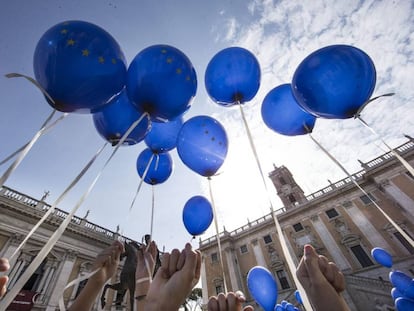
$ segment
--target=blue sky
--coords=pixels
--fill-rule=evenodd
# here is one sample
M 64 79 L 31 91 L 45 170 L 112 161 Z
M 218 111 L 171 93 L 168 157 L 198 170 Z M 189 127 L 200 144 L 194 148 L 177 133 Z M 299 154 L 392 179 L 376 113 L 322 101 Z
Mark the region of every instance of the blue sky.
M 48 28 L 62 21 L 74 19 L 92 22 L 107 30 L 119 43 L 129 63 L 140 50 L 154 44 L 169 44 L 183 51 L 192 62 L 197 72 L 198 86 L 195 100 L 185 119 L 202 114 L 209 115 L 219 120 L 226 129 L 229 139 L 229 152 L 219 176 L 213 178 L 213 189 L 220 228 L 231 230 L 269 212 L 269 203 L 237 108 L 226 108 L 217 105 L 205 94 L 204 73 L 209 60 L 221 49 L 231 46 L 240 46 L 248 49 L 256 55 L 262 70 L 261 86 L 255 98 L 244 106 L 248 121 L 265 175 L 273 168 L 273 164 L 287 166 L 306 193 L 311 193 L 345 176 L 307 136 L 285 137 L 273 132 L 264 125 L 260 113 L 260 106 L 265 95 L 275 86 L 290 82 L 297 65 L 309 54 L 320 47 L 340 43 L 353 45 L 365 51 L 375 62 L 378 81 L 373 95 L 395 92 L 395 96 L 378 100 L 364 109 L 362 116 L 390 145 L 395 146 L 405 141 L 403 134 L 414 135 L 414 91 L 412 79 L 414 72 L 414 4 L 411 0 L 391 1 L 337 1 L 333 0 L 297 1 L 235 1 L 224 0 L 202 1 L 189 0 L 171 1 L 56 1 L 41 1 L 18 0 L 5 2 L 0 13 L 0 91 L 2 95 L 0 121 L 1 142 L 0 149 L 0 161 L 31 138 L 52 110 L 38 90 L 23 79 L 6 79 L 3 74 L 16 72 L 33 76 L 33 54 L 37 41 Z M 46 189 L 52 194 L 46 199 L 51 205 L 104 142 L 96 132 L 90 115 L 72 114 L 41 138 L 5 185 L 39 199 Z M 151 200 L 151 187 L 144 183 L 132 212 L 128 210 L 139 182 L 135 167 L 136 158 L 146 145 L 142 144 L 120 149 L 77 214 L 81 217 L 90 209 L 90 221 L 114 231 L 119 224 L 127 236 L 137 239 L 149 231 Z M 168 250 L 182 245 L 191 238 L 182 225 L 181 214 L 185 202 L 194 195 L 204 195 L 209 198 L 207 180 L 194 173 L 182 164 L 173 150 L 174 171 L 170 179 L 163 184 L 155 186 L 155 209 L 154 238 Z M 356 120 L 325 120 L 317 120 L 313 136 L 351 172 L 361 170 L 357 160 L 368 161 L 384 152 L 376 138 Z M 71 209 L 101 168 L 110 153 L 109 147 L 78 185 L 58 207 L 65 210 Z M 268 188 L 275 200 L 281 206 L 269 181 Z M 209 237 L 215 233 L 211 227 L 203 237 Z M 1 174 L 8 166 L 3 164 L 0 168 Z

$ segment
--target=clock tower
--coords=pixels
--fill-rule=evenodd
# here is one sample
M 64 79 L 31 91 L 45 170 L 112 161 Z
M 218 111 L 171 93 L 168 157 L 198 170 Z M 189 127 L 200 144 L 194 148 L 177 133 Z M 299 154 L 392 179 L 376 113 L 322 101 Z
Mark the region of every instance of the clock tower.
M 303 191 L 294 179 L 290 171 L 284 166 L 278 167 L 274 164 L 274 171 L 270 172 L 269 176 L 273 183 L 277 191 L 278 195 L 282 201 L 285 208 L 288 209 L 292 208 L 306 202 L 307 200 L 305 196 Z

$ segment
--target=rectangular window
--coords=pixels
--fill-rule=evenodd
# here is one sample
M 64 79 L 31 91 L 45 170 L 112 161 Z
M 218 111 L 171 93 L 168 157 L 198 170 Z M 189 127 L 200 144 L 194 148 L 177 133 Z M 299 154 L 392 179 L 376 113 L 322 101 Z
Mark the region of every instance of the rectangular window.
M 293 225 L 293 227 L 296 233 L 297 232 L 298 232 L 304 229 L 301 223 L 297 223 Z
M 247 245 L 243 244 L 245 245 L 240 246 L 240 252 L 243 254 L 248 252 L 248 250 Z
M 333 208 L 326 211 L 327 216 L 331 219 L 332 218 L 338 217 L 337 216 L 339 215 L 335 208 Z
M 289 289 L 290 287 L 286 274 L 284 270 L 279 270 L 275 272 L 279 280 L 280 285 L 282 289 Z
M 414 254 L 414 247 L 405 239 L 401 233 L 397 231 L 397 232 L 394 233 L 394 235 L 404 247 L 408 250 L 410 254 Z M 405 230 L 403 231 L 408 234 Z
M 281 185 L 283 185 L 287 184 L 284 178 L 283 177 L 279 177 L 279 182 L 280 180 Z
M 212 263 L 217 263 L 218 261 L 218 253 L 212 253 L 211 255 L 211 259 Z
M 265 244 L 268 244 L 272 242 L 272 239 L 270 235 L 267 235 L 263 237 Z
M 364 195 L 360 196 L 361 201 L 366 205 L 371 204 L 371 203 L 376 201 L 376 198 L 371 194 L 367 194 L 369 195 Z
M 364 249 L 359 245 L 357 245 L 355 246 L 350 247 L 350 248 L 353 253 L 358 260 L 362 267 L 368 267 L 374 265 L 374 264 L 370 258 L 366 253 Z
M 215 290 L 216 288 L 216 295 L 217 295 L 223 292 L 222 286 L 220 285 L 216 285 Z
M 288 197 L 291 203 L 293 203 L 297 202 L 297 200 L 293 194 L 290 194 Z

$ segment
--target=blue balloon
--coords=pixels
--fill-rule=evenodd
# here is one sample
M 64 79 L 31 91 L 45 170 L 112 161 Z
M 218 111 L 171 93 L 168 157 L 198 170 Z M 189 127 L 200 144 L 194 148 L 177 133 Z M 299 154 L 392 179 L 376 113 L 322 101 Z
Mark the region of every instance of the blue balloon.
M 210 60 L 205 73 L 205 83 L 206 89 L 210 97 L 217 103 L 224 106 L 231 106 L 238 102 L 243 103 L 251 100 L 256 94 L 259 88 L 261 75 L 260 66 L 255 56 L 249 51 L 240 47 L 232 47 L 221 50 Z
M 393 296 L 393 300 L 395 300 L 400 297 L 403 297 L 403 295 L 398 289 L 394 287 L 393 289 L 392 287 L 391 294 L 392 298 Z
M 114 96 L 123 90 L 125 85 L 127 69 L 124 55 L 115 39 L 108 32 L 93 24 L 82 21 L 66 21 L 52 27 L 44 33 L 37 44 L 34 54 L 33 64 L 35 77 L 39 84 L 47 91 L 54 101 L 54 104 L 48 101 L 51 106 L 59 111 L 68 112 L 86 113 L 93 112 L 109 103 Z
M 395 305 L 398 311 L 410 311 L 414 310 L 414 300 L 408 298 L 400 297 L 401 298 L 397 298 L 395 302 Z
M 97 112 L 93 114 L 93 121 L 96 129 L 102 137 L 114 145 L 118 143 L 121 138 L 128 130 L 135 121 L 142 117 L 142 113 L 138 112 L 135 106 L 131 104 L 125 90 L 117 96 L 107 105 Z M 148 116 L 144 116 L 143 118 L 126 138 L 123 144 L 126 145 L 133 145 L 138 143 L 143 140 L 150 127 L 150 121 Z
M 247 283 L 249 291 L 252 296 L 259 305 L 266 311 L 274 311 L 277 299 L 278 294 L 276 281 L 273 276 L 266 268 L 259 266 L 255 266 L 248 272 L 247 279 Z
M 212 207 L 209 201 L 205 197 L 201 196 L 194 196 L 187 201 L 184 207 L 182 216 L 184 225 L 187 230 L 190 234 L 194 236 L 199 235 L 203 233 L 207 230 L 211 223 L 213 219 L 213 212 Z
M 294 305 L 290 303 L 287 303 L 285 307 L 285 310 L 288 311 L 294 311 L 295 309 Z
M 371 255 L 376 262 L 386 267 L 391 268 L 393 264 L 392 256 L 385 250 L 379 247 L 376 247 L 371 250 Z
M 312 53 L 301 62 L 294 74 L 292 82 L 293 89 L 293 93 L 298 102 L 305 110 L 314 115 L 319 117 L 344 119 L 354 117 L 359 108 L 368 100 L 374 91 L 376 80 L 376 72 L 374 64 L 368 55 L 360 49 L 347 45 L 331 45 L 318 50 Z
M 299 290 L 296 290 L 294 294 L 296 299 L 298 303 L 303 304 L 303 301 L 300 294 Z
M 211 117 L 207 116 L 196 116 L 186 121 L 183 125 L 177 137 L 177 151 L 180 158 L 185 165 L 195 172 L 202 176 L 209 177 L 214 175 L 222 165 L 226 157 L 228 149 L 228 142 L 227 135 L 224 128 L 218 121 Z
M 147 170 L 144 180 L 147 184 L 153 185 L 160 184 L 166 181 L 170 176 L 172 172 L 173 168 L 173 164 L 172 159 L 169 153 L 164 153 L 158 154 L 154 153 L 148 148 L 141 152 L 137 160 L 137 170 L 140 177 L 143 178 L 145 171 Z
M 150 130 L 145 138 L 145 143 L 153 152 L 160 153 L 164 152 L 169 151 L 175 148 L 177 143 L 177 137 L 183 123 L 182 116 L 167 122 L 153 122 Z
M 137 54 L 128 68 L 127 79 L 127 86 L 128 94 L 131 99 L 139 109 L 148 113 L 154 119 L 159 119 L 164 121 L 173 119 L 181 115 L 189 109 L 196 93 L 197 85 L 196 73 L 191 62 L 184 53 L 174 47 L 166 45 L 155 45 L 146 48 Z
M 274 311 L 284 311 L 285 310 L 283 306 L 281 304 L 277 304 L 274 309 Z
M 401 271 L 395 270 L 397 271 L 391 271 L 389 275 L 389 278 L 392 284 L 403 296 L 407 298 L 414 299 L 414 279 L 413 279 L 409 276 L 403 272 Z
M 283 84 L 273 89 L 267 94 L 262 103 L 261 112 L 262 118 L 265 124 L 271 129 L 280 134 L 291 136 L 307 134 L 312 132 L 316 119 L 315 117 L 302 109 L 298 104 L 292 93 L 291 86 L 290 84 Z

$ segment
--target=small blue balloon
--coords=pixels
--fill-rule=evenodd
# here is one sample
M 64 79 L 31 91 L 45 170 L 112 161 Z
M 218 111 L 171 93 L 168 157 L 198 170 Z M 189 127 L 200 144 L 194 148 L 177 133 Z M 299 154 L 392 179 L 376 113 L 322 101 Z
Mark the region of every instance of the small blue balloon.
M 197 82 L 196 73 L 191 62 L 186 55 L 176 48 L 168 45 L 155 45 L 146 48 L 137 54 L 129 66 L 127 76 L 127 86 L 128 94 L 134 104 L 141 110 L 150 114 L 151 118 L 165 121 L 173 119 L 183 114 L 190 108 L 197 89 Z
M 271 129 L 280 134 L 291 136 L 307 134 L 312 132 L 316 119 L 315 117 L 302 109 L 298 104 L 293 95 L 290 84 L 283 84 L 273 89 L 267 94 L 262 103 L 261 112 L 262 118 L 265 124 Z
M 124 55 L 115 39 L 108 32 L 93 24 L 82 21 L 66 21 L 53 26 L 43 34 L 36 46 L 33 62 L 35 78 L 53 99 L 54 103 L 48 101 L 51 106 L 59 111 L 66 112 L 88 113 L 93 112 L 109 103 L 114 96 L 120 92 L 125 87 L 127 69 Z
M 210 61 L 206 69 L 205 76 L 205 83 L 206 89 L 210 97 L 217 103 L 224 106 L 231 106 L 237 102 L 244 103 L 251 100 L 256 94 L 259 88 L 261 75 L 260 70 L 260 66 L 255 56 L 249 51 L 240 47 L 231 47 L 222 50 L 215 55 Z
M 153 122 L 150 130 L 145 137 L 145 143 L 153 152 L 160 153 L 164 152 L 169 151 L 175 148 L 177 143 L 177 137 L 183 123 L 182 116 L 167 122 Z
M 409 276 L 403 272 L 401 271 L 395 270 L 397 271 L 391 271 L 389 275 L 389 278 L 392 284 L 403 296 L 407 298 L 414 299 L 414 279 L 413 279 Z
M 276 281 L 273 276 L 266 268 L 260 266 L 256 266 L 249 270 L 247 277 L 247 283 L 249 291 L 252 296 L 259 305 L 266 311 L 274 311 L 277 299 L 278 294 Z
M 303 303 L 299 290 L 296 290 L 294 294 L 296 299 L 298 303 L 303 304 Z
M 287 303 L 285 307 L 285 310 L 288 311 L 294 311 L 295 309 L 294 305 L 290 303 Z
M 142 117 L 142 113 L 138 112 L 137 108 L 131 104 L 125 90 L 109 103 L 97 112 L 93 114 L 93 121 L 96 129 L 102 137 L 114 145 L 116 145 L 132 125 L 135 122 Z M 143 118 L 126 138 L 123 144 L 126 145 L 133 145 L 138 143 L 143 140 L 150 127 L 150 121 L 148 116 L 144 116 Z
M 228 142 L 227 135 L 223 127 L 218 121 L 211 117 L 207 116 L 196 116 L 186 121 L 183 125 L 177 137 L 177 151 L 180 158 L 185 165 L 195 172 L 203 176 L 208 177 L 213 176 L 222 165 L 226 157 L 228 149 Z
M 410 311 L 414 310 L 414 300 L 408 298 L 402 297 L 396 298 L 395 305 L 398 311 Z
M 391 294 L 392 298 L 393 296 L 393 300 L 395 300 L 400 297 L 403 297 L 403 295 L 398 289 L 394 287 L 393 289 L 392 287 Z
M 147 170 L 144 180 L 147 184 L 153 185 L 160 184 L 166 181 L 170 176 L 172 172 L 173 168 L 173 162 L 171 157 L 168 152 L 159 154 L 154 153 L 149 149 L 147 148 L 140 153 L 137 160 L 137 170 L 140 177 L 143 178 L 145 171 Z
M 391 268 L 393 264 L 392 256 L 385 250 L 384 249 L 379 247 L 376 247 L 371 250 L 371 255 L 376 262 L 386 267 Z
M 293 93 L 300 106 L 310 113 L 318 117 L 344 119 L 354 117 L 357 112 L 370 97 L 374 91 L 376 80 L 376 71 L 373 63 L 369 56 L 361 50 L 355 47 L 347 45 L 331 45 L 318 50 L 312 53 L 303 60 L 295 71 L 292 82 Z
M 187 230 L 190 234 L 194 236 L 199 235 L 203 233 L 207 230 L 211 223 L 213 219 L 213 212 L 212 207 L 209 201 L 205 197 L 201 196 L 194 196 L 187 201 L 184 207 L 182 216 L 184 225 Z
M 289 303 L 285 300 L 282 300 L 281 303 L 282 307 L 285 308 L 287 307 L 285 306 Z
M 274 311 L 284 311 L 284 308 L 281 304 L 277 304 L 274 309 Z

